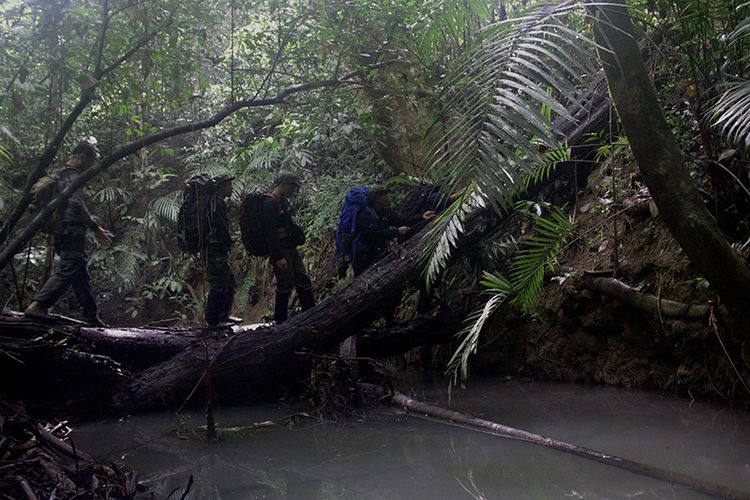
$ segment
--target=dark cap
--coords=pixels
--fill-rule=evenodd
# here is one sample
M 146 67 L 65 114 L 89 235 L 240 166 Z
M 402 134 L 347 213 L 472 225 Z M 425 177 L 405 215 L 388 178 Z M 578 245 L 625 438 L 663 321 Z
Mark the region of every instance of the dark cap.
M 226 182 L 231 181 L 236 178 L 235 177 L 227 174 L 223 174 L 213 177 L 214 181 L 217 185 Z
M 302 184 L 301 177 L 295 174 L 291 173 L 282 173 L 277 176 L 274 182 L 274 187 L 283 184 L 289 184 L 294 185 L 301 188 Z
M 378 198 L 389 193 L 390 189 L 383 185 L 377 185 L 373 186 L 370 186 L 367 194 L 368 202 L 372 203 L 374 201 Z

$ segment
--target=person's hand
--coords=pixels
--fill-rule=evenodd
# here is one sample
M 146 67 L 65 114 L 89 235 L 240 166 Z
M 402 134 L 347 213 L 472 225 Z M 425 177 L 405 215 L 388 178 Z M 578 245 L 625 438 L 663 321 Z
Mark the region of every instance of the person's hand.
M 111 235 L 112 234 L 100 227 L 96 227 L 98 228 L 94 231 L 95 240 L 101 245 L 107 247 L 111 246 L 112 242 Z
M 410 228 L 407 226 L 402 226 L 398 228 L 398 231 L 400 235 L 405 235 L 409 232 Z
M 429 221 L 433 220 L 436 216 L 436 212 L 434 211 L 426 211 L 422 216 L 422 217 L 425 221 Z
M 278 270 L 282 271 L 286 271 L 288 267 L 287 259 L 283 258 L 281 259 L 276 261 L 276 266 Z

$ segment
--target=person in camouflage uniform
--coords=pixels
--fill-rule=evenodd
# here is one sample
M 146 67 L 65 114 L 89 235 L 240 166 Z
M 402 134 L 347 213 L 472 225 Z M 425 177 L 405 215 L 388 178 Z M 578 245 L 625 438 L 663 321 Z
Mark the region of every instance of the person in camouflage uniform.
M 59 267 L 47 281 L 24 312 L 27 317 L 37 319 L 53 319 L 48 310 L 64 293 L 71 286 L 82 309 L 85 320 L 92 326 L 106 326 L 98 314 L 96 301 L 91 286 L 86 259 L 86 229 L 92 230 L 98 242 L 105 245 L 111 245 L 110 235 L 95 222 L 90 214 L 82 197 L 81 191 L 77 190 L 59 210 L 61 222 L 53 230 L 55 252 L 59 257 Z M 58 191 L 62 191 L 75 181 L 82 172 L 93 164 L 97 155 L 94 147 L 86 143 L 80 143 L 73 150 L 64 168 L 57 178 Z
M 236 285 L 236 281 L 229 264 L 229 255 L 232 245 L 232 239 L 228 215 L 229 211 L 225 199 L 232 195 L 232 181 L 234 177 L 227 175 L 221 175 L 214 178 L 216 189 L 216 194 L 209 203 L 207 216 L 208 230 L 203 252 L 206 268 L 206 278 L 210 285 L 205 312 L 205 320 L 210 327 L 224 327 L 241 322 L 240 318 L 230 316 Z
M 269 258 L 277 283 L 274 313 L 274 320 L 278 325 L 287 319 L 289 302 L 292 290 L 296 290 L 303 311 L 314 307 L 315 301 L 312 290 L 312 285 L 297 247 L 305 243 L 305 235 L 301 228 L 293 221 L 292 210 L 289 199 L 297 194 L 301 186 L 300 176 L 288 173 L 282 173 L 274 180 L 274 188 L 264 201 L 262 207 L 263 224 L 269 251 Z

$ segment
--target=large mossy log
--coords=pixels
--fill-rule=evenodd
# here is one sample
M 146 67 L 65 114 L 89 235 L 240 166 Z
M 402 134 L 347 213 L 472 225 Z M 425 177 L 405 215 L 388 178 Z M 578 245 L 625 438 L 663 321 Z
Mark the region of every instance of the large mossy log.
M 265 391 L 272 384 L 293 374 L 301 361 L 298 353 L 303 350 L 322 351 L 329 350 L 348 337 L 368 326 L 382 314 L 385 301 L 414 283 L 420 277 L 419 257 L 426 243 L 426 229 L 405 243 L 398 252 L 379 261 L 345 288 L 314 308 L 298 315 L 281 325 L 259 329 L 250 333 L 235 334 L 219 340 L 212 340 L 190 346 L 169 360 L 144 371 L 116 400 L 117 406 L 126 411 L 138 411 L 164 403 L 180 403 L 187 399 L 201 383 L 207 370 L 210 370 L 214 390 L 220 399 L 225 400 L 231 397 L 250 398 Z M 474 225 L 475 230 L 464 239 L 464 245 L 471 245 L 492 230 L 491 214 L 485 218 Z

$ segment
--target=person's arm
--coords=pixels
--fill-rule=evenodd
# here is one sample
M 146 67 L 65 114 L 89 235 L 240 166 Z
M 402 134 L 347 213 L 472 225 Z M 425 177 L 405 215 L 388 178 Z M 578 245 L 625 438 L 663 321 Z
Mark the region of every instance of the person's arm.
M 396 227 L 380 227 L 367 209 L 361 209 L 357 216 L 357 229 L 366 240 L 375 243 L 383 242 L 396 237 L 403 233 Z
M 263 226 L 271 260 L 275 263 L 284 259 L 278 237 L 279 219 L 279 208 L 278 201 L 271 197 L 266 197 L 262 204 Z
M 419 214 L 411 216 L 404 216 L 393 211 L 388 214 L 388 223 L 393 226 L 404 226 L 411 227 L 419 223 L 423 220 L 423 214 Z
M 216 210 L 214 220 L 214 236 L 218 242 L 219 241 L 225 245 L 227 249 L 231 247 L 232 240 L 228 217 L 228 207 L 224 200 L 217 200 Z

